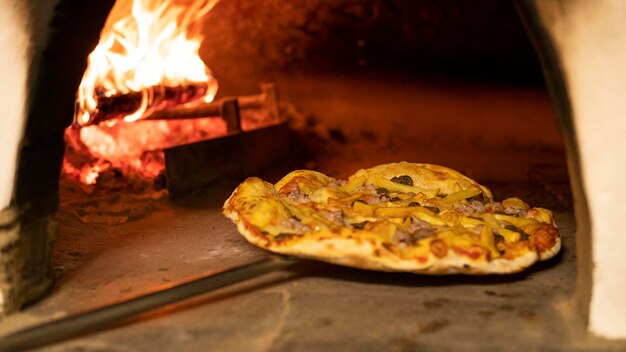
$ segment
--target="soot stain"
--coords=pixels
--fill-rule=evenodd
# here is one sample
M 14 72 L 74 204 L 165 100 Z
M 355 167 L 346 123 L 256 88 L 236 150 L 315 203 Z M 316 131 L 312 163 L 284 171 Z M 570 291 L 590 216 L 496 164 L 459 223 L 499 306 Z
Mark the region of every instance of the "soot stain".
M 398 337 L 390 340 L 388 341 L 394 346 L 400 348 L 404 350 L 413 350 L 417 348 L 418 347 L 418 343 L 414 338 L 408 337 Z
M 419 326 L 419 332 L 427 334 L 434 333 L 441 330 L 447 326 L 450 325 L 450 321 L 443 319 L 445 320 L 436 320 L 429 322 L 423 324 Z
M 519 293 L 500 293 L 493 291 L 489 290 L 485 290 L 484 293 L 489 296 L 494 297 L 513 298 L 519 297 L 522 295 Z
M 503 311 L 513 311 L 514 309 L 515 308 L 511 305 L 506 304 L 499 306 L 499 309 Z
M 423 306 L 428 309 L 438 309 L 450 302 L 450 300 L 446 298 L 439 298 L 431 300 L 426 300 L 423 302 Z
M 534 321 L 537 317 L 537 313 L 533 311 L 521 311 L 517 313 L 520 317 L 530 322 Z
M 349 141 L 346 135 L 342 130 L 338 129 L 329 129 L 328 131 L 331 138 L 340 144 L 345 144 Z
M 495 313 L 494 311 L 486 310 L 482 310 L 477 312 L 478 315 L 484 317 L 484 318 L 488 318 L 492 317 Z

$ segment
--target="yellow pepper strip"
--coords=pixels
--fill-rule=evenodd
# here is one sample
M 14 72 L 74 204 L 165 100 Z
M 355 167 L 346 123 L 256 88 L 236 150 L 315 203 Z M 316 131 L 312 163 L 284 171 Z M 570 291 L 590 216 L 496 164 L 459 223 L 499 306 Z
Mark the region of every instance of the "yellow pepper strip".
M 377 217 L 386 217 L 403 218 L 411 215 L 414 210 L 415 212 L 415 207 L 405 206 L 407 207 L 379 207 L 375 209 L 373 215 Z
M 499 214 L 493 214 L 494 217 L 498 220 L 506 221 L 519 228 L 521 228 L 528 224 L 537 223 L 537 221 L 532 219 L 526 218 L 521 218 L 509 215 Z
M 480 236 L 481 240 L 481 244 L 485 247 L 490 250 L 492 258 L 496 258 L 500 256 L 500 253 L 496 250 L 494 236 L 491 230 L 488 226 L 484 226 L 481 231 Z
M 392 192 L 406 192 L 404 193 L 412 192 L 416 194 L 422 193 L 430 197 L 435 197 L 439 190 L 437 189 L 426 189 L 394 182 L 379 176 L 374 177 L 374 184 L 378 187 L 384 188 Z
M 542 208 L 533 208 L 528 211 L 528 216 L 541 222 L 551 224 L 553 221 L 553 214 L 550 210 Z
M 350 208 L 352 203 L 363 195 L 357 194 L 350 197 L 343 197 L 339 199 L 331 197 L 330 196 L 327 200 L 327 204 L 330 206 L 346 207 Z
M 437 216 L 445 221 L 449 226 L 453 226 L 459 223 L 462 216 L 459 213 L 451 211 L 441 211 Z
M 430 215 L 425 212 L 424 212 L 417 210 L 410 214 L 421 220 L 428 222 L 433 225 L 438 226 L 442 226 L 447 224 L 446 221 L 445 221 L 441 219 L 436 216 Z
M 309 196 L 310 199 L 315 202 L 318 203 L 326 204 L 328 200 L 329 197 L 334 196 L 338 198 L 336 194 L 332 194 L 325 188 L 320 188 L 310 193 Z
M 494 215 L 490 214 L 483 214 L 482 218 L 484 219 L 486 224 L 490 227 L 498 232 L 504 239 L 508 243 L 512 242 L 519 241 L 520 237 L 519 233 L 514 231 L 508 230 L 502 227 Z
M 495 217 L 491 214 L 485 213 L 487 214 L 483 214 L 482 217 L 487 225 L 494 229 L 499 229 L 500 227 L 500 225 Z
M 461 216 L 459 223 L 466 228 L 473 228 L 479 225 L 484 225 L 485 223 L 484 221 L 477 219 L 471 218 L 464 216 L 462 218 Z
M 361 177 L 357 177 L 346 184 L 339 188 L 346 192 L 350 193 L 354 192 L 356 188 L 363 185 L 366 179 L 364 176 L 359 176 Z
M 321 216 L 313 210 L 306 207 L 298 207 L 290 206 L 289 209 L 292 215 L 297 217 L 298 219 L 302 219 L 305 224 L 309 221 L 306 220 L 316 220 L 316 224 L 324 228 L 332 227 L 337 225 Z
M 520 240 L 520 233 L 506 229 L 502 228 L 497 229 L 497 230 L 500 235 L 504 237 L 506 243 L 508 243 L 515 242 Z
M 350 203 L 344 200 L 341 200 L 333 198 L 329 198 L 327 199 L 327 203 L 329 206 L 338 207 L 342 207 L 348 205 Z
M 378 217 L 401 218 L 405 218 L 413 215 L 419 218 L 416 214 L 420 214 L 429 219 L 435 218 L 441 220 L 438 222 L 442 222 L 446 223 L 449 222 L 456 223 L 456 220 L 448 221 L 448 219 L 440 219 L 435 213 L 428 209 L 424 207 L 420 206 L 401 206 L 399 207 L 378 207 L 373 211 L 373 216 Z M 355 208 L 357 205 L 355 202 Z
M 402 218 L 386 218 L 386 220 L 390 222 L 398 225 L 401 226 L 403 225 L 404 219 Z
M 461 247 L 465 247 L 470 246 L 474 244 L 471 240 L 463 236 L 457 231 L 452 230 L 450 231 L 443 231 L 438 233 L 438 237 L 443 239 L 448 244 L 452 246 Z
M 374 224 L 374 231 L 375 231 L 380 234 L 386 234 L 386 241 L 393 241 L 393 239 L 397 231 L 397 227 L 396 225 L 392 223 L 386 222 L 378 223 L 378 222 Z M 382 229 L 379 229 L 378 226 L 382 226 Z
M 470 188 L 450 194 L 443 198 L 443 201 L 448 202 L 456 202 L 470 198 L 478 195 L 481 194 L 481 190 L 477 188 Z
M 420 206 L 411 207 L 414 209 L 414 212 L 411 214 L 414 214 L 418 212 L 429 216 L 436 217 L 437 217 L 437 214 L 429 209 L 426 208 L 421 206 Z
M 354 212 L 371 217 L 375 216 L 374 215 L 374 211 L 378 208 L 376 205 L 372 205 L 368 204 L 358 201 L 354 202 L 353 207 Z

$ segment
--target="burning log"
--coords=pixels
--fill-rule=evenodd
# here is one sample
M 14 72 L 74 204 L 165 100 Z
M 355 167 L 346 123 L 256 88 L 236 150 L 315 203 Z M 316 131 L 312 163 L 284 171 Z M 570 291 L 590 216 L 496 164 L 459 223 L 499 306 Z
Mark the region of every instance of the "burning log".
M 278 110 L 276 92 L 275 88 L 273 84 L 261 84 L 262 94 L 247 96 L 242 96 L 235 98 L 224 98 L 216 102 L 210 103 L 203 103 L 191 106 L 184 106 L 171 108 L 155 112 L 146 118 L 152 120 L 169 119 L 167 120 L 177 119 L 198 118 L 216 116 L 222 116 L 223 108 L 223 104 L 230 100 L 236 99 L 238 103 L 238 107 L 243 110 L 265 108 L 269 109 L 273 119 L 277 119 L 278 115 Z
M 173 87 L 155 86 L 140 92 L 134 92 L 109 96 L 102 96 L 97 98 L 97 107 L 95 112 L 87 123 L 80 125 L 85 126 L 99 124 L 105 121 L 116 119 L 121 119 L 138 111 L 142 108 L 142 104 L 146 104 L 145 112 L 157 111 L 197 101 L 205 96 L 209 86 L 205 83 L 193 83 L 183 86 Z
M 149 98 L 146 116 L 142 119 L 151 120 L 170 120 L 211 117 L 224 117 L 229 125 L 229 131 L 239 130 L 239 112 L 232 109 L 257 109 L 264 108 L 268 109 L 273 120 L 279 120 L 278 115 L 277 93 L 274 85 L 270 83 L 261 84 L 261 94 L 231 98 L 225 98 L 211 103 L 197 102 L 206 94 L 207 85 L 200 83 L 183 87 L 166 87 L 160 90 L 151 90 L 147 92 L 136 92 L 98 99 L 98 107 L 90 122 L 82 126 L 98 124 L 111 120 L 120 119 L 137 111 L 141 106 L 145 94 L 153 94 L 153 97 Z M 232 105 L 234 100 L 236 105 Z

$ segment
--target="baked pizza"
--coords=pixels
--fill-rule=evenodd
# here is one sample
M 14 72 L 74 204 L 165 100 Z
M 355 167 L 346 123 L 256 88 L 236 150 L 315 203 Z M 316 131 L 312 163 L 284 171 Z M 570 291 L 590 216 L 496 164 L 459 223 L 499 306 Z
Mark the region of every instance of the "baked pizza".
M 456 171 L 438 165 L 398 162 L 360 170 L 346 180 L 339 180 L 312 170 L 297 170 L 288 174 L 274 185 L 255 177 L 249 178 L 239 185 L 224 205 L 224 214 L 236 224 L 239 231 L 249 242 L 273 252 L 310 258 L 353 267 L 386 271 L 405 271 L 428 274 L 501 274 L 521 271 L 537 261 L 552 258 L 560 249 L 561 243 L 559 231 L 550 210 L 530 206 L 520 198 L 509 198 L 500 202 L 494 201 L 490 190 Z

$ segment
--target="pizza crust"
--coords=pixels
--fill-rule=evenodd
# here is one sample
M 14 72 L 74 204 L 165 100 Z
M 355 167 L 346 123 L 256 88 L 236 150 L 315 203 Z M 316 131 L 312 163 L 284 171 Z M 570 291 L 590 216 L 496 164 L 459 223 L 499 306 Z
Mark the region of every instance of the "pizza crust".
M 547 250 L 542 252 L 539 252 L 538 260 L 541 261 L 545 261 L 550 259 L 560 252 L 562 244 L 561 245 L 561 240 L 560 236 L 558 236 L 555 241 L 555 245 Z M 555 223 L 552 224 L 556 227 L 557 227 Z

